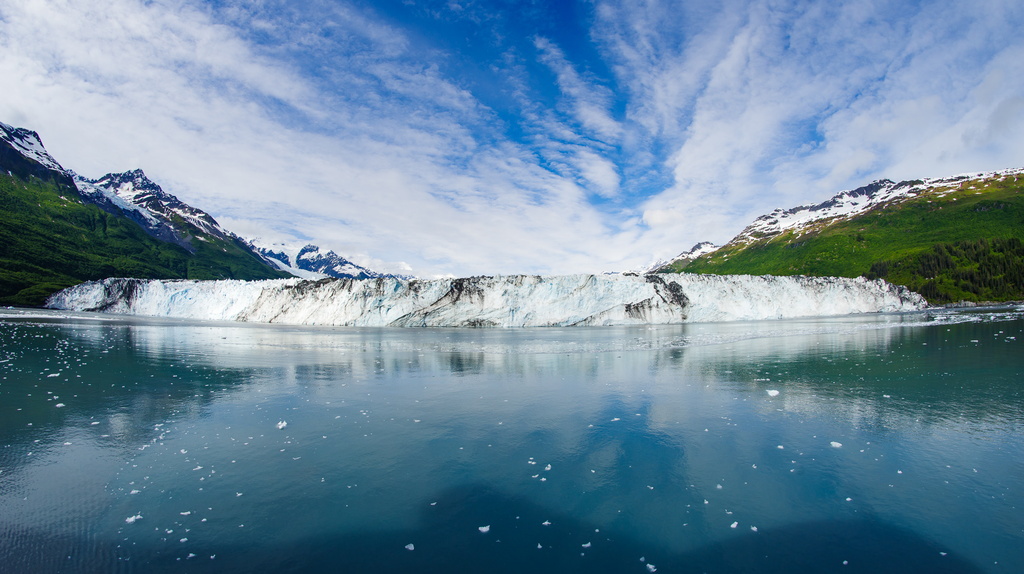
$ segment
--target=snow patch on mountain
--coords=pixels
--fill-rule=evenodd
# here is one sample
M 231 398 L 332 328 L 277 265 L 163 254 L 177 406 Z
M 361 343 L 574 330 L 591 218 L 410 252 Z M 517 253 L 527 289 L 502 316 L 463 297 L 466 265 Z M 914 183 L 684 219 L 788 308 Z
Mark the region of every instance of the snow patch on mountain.
M 142 227 L 156 227 L 165 223 L 148 210 L 120 196 L 112 189 L 97 184 L 97 180 L 90 180 L 71 171 L 77 188 L 85 199 L 103 208 L 105 203 L 115 207 L 134 220 L 143 220 L 147 223 Z M 110 212 L 110 208 L 104 210 Z
M 297 278 L 315 280 L 327 278 L 326 274 L 301 268 L 293 264 L 301 248 L 282 243 L 275 243 L 269 244 L 261 243 L 257 240 L 248 240 L 249 246 L 277 269 L 288 273 Z
M 922 309 L 926 304 L 920 295 L 886 282 L 861 278 L 690 275 L 690 274 L 637 275 L 506 276 L 432 280 L 403 280 L 398 278 L 242 281 L 176 281 L 116 279 L 85 283 L 59 292 L 50 298 L 46 306 L 58 309 L 181 318 L 311 325 L 437 327 L 513 327 L 646 324 L 769 319 Z
M 313 244 L 293 245 L 282 243 L 261 243 L 258 239 L 249 242 L 255 251 L 271 262 L 280 270 L 290 273 L 294 276 L 306 279 L 337 278 L 365 279 L 383 277 L 392 277 L 392 275 L 377 272 L 357 264 L 339 255 L 332 250 L 326 250 Z
M 222 228 L 214 218 L 204 211 L 183 202 L 175 196 L 164 191 L 160 186 L 149 179 L 140 168 L 132 171 L 121 173 L 110 173 L 96 180 L 88 179 L 75 174 L 75 181 L 82 193 L 94 198 L 102 197 L 121 208 L 129 215 L 134 213 L 141 217 L 134 218 L 141 226 L 150 228 L 165 227 L 175 230 L 176 242 L 186 247 L 189 241 L 180 226 L 173 223 L 179 218 L 199 232 L 228 240 L 235 238 L 234 234 Z
M 848 219 L 889 203 L 905 201 L 927 193 L 936 193 L 940 195 L 971 185 L 975 182 L 995 178 L 1004 178 L 1024 174 L 1024 167 L 992 172 L 960 175 L 948 177 L 906 181 L 897 183 L 887 179 L 883 179 L 853 190 L 843 191 L 822 203 L 795 207 L 787 210 L 777 209 L 770 213 L 759 217 L 731 240 L 730 244 L 742 244 L 777 235 L 788 230 L 800 230 L 821 222 Z M 946 193 L 941 190 L 948 187 Z
M 706 241 L 698 243 L 688 250 L 681 253 L 672 259 L 665 261 L 660 261 L 647 268 L 645 272 L 654 272 L 669 265 L 679 262 L 689 262 L 701 256 L 709 254 L 719 249 L 721 247 Z
M 60 165 L 45 149 L 37 132 L 22 128 L 16 128 L 0 121 L 0 139 L 10 145 L 24 157 L 37 163 L 46 168 L 64 174 L 68 173 Z

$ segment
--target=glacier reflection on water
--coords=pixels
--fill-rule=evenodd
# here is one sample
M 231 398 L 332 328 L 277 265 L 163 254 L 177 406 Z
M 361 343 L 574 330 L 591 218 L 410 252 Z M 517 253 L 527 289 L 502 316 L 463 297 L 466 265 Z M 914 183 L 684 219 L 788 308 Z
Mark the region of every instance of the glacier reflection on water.
M 1018 308 L 794 320 L 643 327 L 520 329 L 384 329 L 310 328 L 118 318 L 97 315 L 7 310 L 0 317 L 0 571 L 321 570 L 364 571 L 787 571 L 800 570 L 1017 572 L 1023 570 L 1024 401 L 1018 385 L 1024 370 L 1024 313 Z

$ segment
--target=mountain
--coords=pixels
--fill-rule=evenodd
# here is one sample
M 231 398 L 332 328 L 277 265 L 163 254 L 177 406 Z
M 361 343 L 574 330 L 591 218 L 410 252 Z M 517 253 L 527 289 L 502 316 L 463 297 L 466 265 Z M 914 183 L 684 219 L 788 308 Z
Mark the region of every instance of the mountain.
M 257 242 L 250 242 L 255 251 L 273 264 L 276 268 L 301 278 L 316 279 L 329 277 L 336 278 L 362 279 L 388 277 L 409 278 L 405 276 L 399 276 L 376 272 L 354 263 L 331 250 L 325 251 L 320 247 L 310 243 L 298 248 L 282 244 L 270 244 L 262 245 Z
M 8 176 L 25 180 L 31 178 L 50 183 L 67 192 L 74 190 L 75 186 L 71 177 L 46 151 L 37 132 L 21 128 L 16 128 L 0 122 L 0 170 L 6 171 Z
M 837 276 L 883 278 L 922 293 L 933 303 L 960 301 L 999 301 L 1024 299 L 1024 169 L 1009 169 L 995 172 L 898 182 L 883 179 L 853 190 L 841 192 L 821 203 L 801 206 L 760 216 L 723 247 L 694 259 L 665 265 L 660 272 Z
M 139 170 L 122 174 L 109 174 L 98 180 L 87 180 L 63 168 L 46 150 L 36 132 L 0 123 L 0 304 L 39 305 L 54 291 L 85 281 L 111 277 L 221 279 L 266 279 L 286 276 L 256 254 L 243 240 L 222 229 L 210 215 L 187 205 L 159 188 Z
M 735 277 L 686 274 L 604 275 L 471 277 L 458 279 L 414 280 L 383 278 L 360 281 L 345 279 L 210 282 L 113 279 L 81 284 L 53 295 L 46 306 L 58 309 L 184 318 L 313 325 L 424 327 L 517 327 L 660 324 L 838 315 L 869 312 L 918 310 L 927 304 L 920 295 L 883 281 L 862 278 L 764 277 Z
M 688 250 L 681 253 L 675 257 L 668 261 L 663 261 L 652 266 L 647 272 L 656 272 L 657 270 L 671 266 L 681 268 L 701 256 L 709 254 L 721 248 L 710 242 L 704 241 L 696 244 Z
M 83 199 L 111 213 L 125 216 L 139 224 L 150 235 L 161 240 L 177 244 L 193 254 L 197 250 L 192 241 L 205 237 L 213 237 L 227 241 L 233 241 L 240 238 L 222 228 L 212 216 L 181 201 L 150 180 L 141 169 L 127 172 L 108 174 L 97 180 L 88 179 L 72 173 L 76 185 Z

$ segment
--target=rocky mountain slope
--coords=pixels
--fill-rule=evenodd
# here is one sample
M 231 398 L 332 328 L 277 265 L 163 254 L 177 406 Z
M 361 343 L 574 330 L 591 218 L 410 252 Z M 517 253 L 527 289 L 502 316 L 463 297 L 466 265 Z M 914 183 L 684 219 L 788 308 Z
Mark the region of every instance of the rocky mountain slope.
M 285 276 L 252 250 L 244 241 L 221 228 L 211 216 L 187 205 L 161 189 L 138 170 L 122 174 L 109 174 L 98 180 L 84 179 L 64 169 L 46 150 L 36 132 L 0 123 L 0 304 L 39 305 L 54 291 L 80 282 L 114 276 L 148 278 L 237 279 L 267 279 Z
M 403 277 L 389 274 L 379 273 L 357 264 L 339 255 L 332 250 L 327 250 L 312 244 L 306 244 L 301 247 L 296 247 L 283 244 L 261 244 L 257 242 L 250 242 L 254 249 L 277 268 L 297 277 L 315 279 L 331 277 L 336 278 L 365 279 L 383 277 Z
M 173 195 L 167 193 L 158 185 L 150 180 L 141 169 L 127 172 L 108 174 L 94 181 L 75 174 L 71 174 L 83 199 L 111 213 L 123 215 L 134 221 L 155 238 L 176 244 L 193 253 L 196 249 L 192 242 L 208 236 L 228 241 L 236 241 L 238 237 L 221 227 L 215 219 L 207 213 L 183 202 Z

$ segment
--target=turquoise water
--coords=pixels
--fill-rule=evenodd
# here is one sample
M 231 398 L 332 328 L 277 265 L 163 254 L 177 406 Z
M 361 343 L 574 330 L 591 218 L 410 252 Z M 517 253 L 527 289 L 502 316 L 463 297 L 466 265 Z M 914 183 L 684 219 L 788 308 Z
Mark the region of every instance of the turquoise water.
M 1024 572 L 1024 311 L 1006 308 L 832 319 L 644 327 L 497 330 L 300 328 L 117 318 L 36 311 L 0 311 L 0 572 L 302 572 L 791 572 L 795 571 Z

